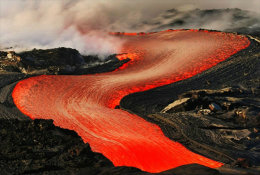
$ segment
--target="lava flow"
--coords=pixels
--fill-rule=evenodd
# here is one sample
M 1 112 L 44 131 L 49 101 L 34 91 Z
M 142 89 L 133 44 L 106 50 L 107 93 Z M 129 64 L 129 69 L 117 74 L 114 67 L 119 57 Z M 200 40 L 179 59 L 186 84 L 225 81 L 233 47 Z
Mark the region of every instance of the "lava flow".
M 237 35 L 229 33 L 188 30 L 180 30 L 137 35 L 128 35 L 119 34 L 114 37 L 121 37 L 126 41 L 122 49 L 122 53 L 127 53 L 131 59 L 126 66 L 113 72 L 93 75 L 73 76 L 41 76 L 29 78 L 18 83 L 15 88 L 12 95 L 15 103 L 22 112 L 33 119 L 53 119 L 55 125 L 64 128 L 76 131 L 82 138 L 85 142 L 89 143 L 93 151 L 101 153 L 113 162 L 114 166 L 129 166 L 136 167 L 144 171 L 153 172 L 159 172 L 174 168 L 182 165 L 195 163 L 214 168 L 222 166 L 223 164 L 194 153 L 190 151 L 179 143 L 168 139 L 157 125 L 150 123 L 138 116 L 119 109 L 114 109 L 125 95 L 135 92 L 146 90 L 178 81 L 191 77 L 213 66 L 226 59 L 237 52 L 249 46 L 250 42 L 245 36 Z

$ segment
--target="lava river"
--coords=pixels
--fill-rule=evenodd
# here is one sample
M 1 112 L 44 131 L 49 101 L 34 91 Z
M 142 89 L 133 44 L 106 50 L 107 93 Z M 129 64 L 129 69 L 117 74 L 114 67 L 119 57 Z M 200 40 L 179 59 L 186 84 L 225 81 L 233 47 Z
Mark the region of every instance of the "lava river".
M 209 68 L 226 59 L 237 52 L 249 46 L 250 42 L 245 36 L 237 35 L 229 33 L 189 30 L 181 30 L 177 31 L 166 31 L 162 32 L 138 35 L 128 35 L 118 34 L 125 42 L 121 52 L 127 54 L 118 56 L 119 60 L 123 57 L 130 57 L 131 61 L 124 66 L 113 72 L 101 74 L 76 76 L 41 76 L 29 78 L 18 83 L 15 88 L 12 94 L 16 106 L 25 114 L 34 119 L 53 119 L 55 125 L 64 128 L 76 131 L 81 138 L 90 145 L 93 151 L 101 153 L 113 162 L 114 166 L 129 166 L 136 167 L 144 171 L 153 172 L 159 172 L 174 168 L 182 165 L 195 163 L 214 168 L 222 166 L 223 164 L 194 153 L 190 151 L 179 143 L 172 140 L 168 139 L 157 125 L 150 123 L 136 115 L 120 109 L 114 109 L 123 97 L 130 93 L 147 90 L 156 87 L 171 83 L 191 77 Z

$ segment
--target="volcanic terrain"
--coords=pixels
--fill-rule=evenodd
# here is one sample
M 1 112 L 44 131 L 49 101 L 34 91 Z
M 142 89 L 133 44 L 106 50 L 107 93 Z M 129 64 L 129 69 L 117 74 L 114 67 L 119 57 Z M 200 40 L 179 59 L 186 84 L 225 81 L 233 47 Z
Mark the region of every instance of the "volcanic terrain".
M 1 80 L 1 136 L 1 169 L 4 174 L 36 174 L 40 173 L 85 174 L 149 174 L 138 169 L 149 172 L 160 172 L 166 174 L 237 174 L 258 174 L 259 160 L 259 92 L 259 43 L 255 37 L 219 32 L 211 32 L 204 30 L 182 30 L 174 31 L 170 30 L 162 32 L 145 34 L 127 34 L 117 33 L 115 37 L 121 37 L 127 41 L 121 52 L 126 54 L 111 56 L 101 63 L 96 57 L 86 57 L 81 55 L 75 50 L 63 48 L 48 50 L 36 50 L 17 54 L 13 52 L 1 52 L 1 63 L 2 67 Z M 105 71 L 113 71 L 109 73 L 75 76 L 52 75 L 36 76 L 43 74 L 78 74 L 99 73 Z M 115 167 L 114 166 L 130 166 L 137 168 Z

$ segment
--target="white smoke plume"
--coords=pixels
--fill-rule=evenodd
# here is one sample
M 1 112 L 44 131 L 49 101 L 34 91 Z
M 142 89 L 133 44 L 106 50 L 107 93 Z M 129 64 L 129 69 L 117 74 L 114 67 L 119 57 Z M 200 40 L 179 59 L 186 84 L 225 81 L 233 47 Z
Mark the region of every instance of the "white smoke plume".
M 165 0 L 161 1 L 153 0 L 94 0 L 4 0 L 0 0 L 0 49 L 5 49 L 12 46 L 16 51 L 37 48 L 71 47 L 77 49 L 83 54 L 92 54 L 105 55 L 115 53 L 119 51 L 123 41 L 118 38 L 108 35 L 109 31 L 143 32 L 170 27 L 172 26 L 167 24 L 167 19 L 161 18 L 166 10 L 174 8 L 181 12 L 179 15 L 196 8 L 204 9 L 221 8 L 241 8 L 247 10 L 256 11 L 260 4 L 260 0 L 250 0 L 250 2 L 242 0 L 218 0 L 216 3 L 211 0 Z M 184 26 L 180 25 L 178 28 L 184 27 L 187 28 L 204 28 L 224 30 L 230 25 L 230 17 L 224 14 L 224 16 L 208 19 L 203 23 L 194 23 L 194 17 L 193 21 L 187 21 Z M 210 25 L 206 25 L 207 21 L 211 21 Z M 171 18 L 176 18 L 176 15 Z
M 104 5 L 102 2 L 98 3 L 92 3 L 92 1 L 81 1 L 57 0 L 51 1 L 39 0 L 35 1 L 31 0 L 1 0 L 0 25 L 0 45 L 2 48 L 7 47 L 13 47 L 17 50 L 22 50 L 36 48 L 68 47 L 77 49 L 84 54 L 97 54 L 101 55 L 113 53 L 116 53 L 121 44 L 120 40 L 108 35 L 108 31 L 106 26 L 110 24 L 109 13 L 111 13 L 112 9 L 108 4 Z

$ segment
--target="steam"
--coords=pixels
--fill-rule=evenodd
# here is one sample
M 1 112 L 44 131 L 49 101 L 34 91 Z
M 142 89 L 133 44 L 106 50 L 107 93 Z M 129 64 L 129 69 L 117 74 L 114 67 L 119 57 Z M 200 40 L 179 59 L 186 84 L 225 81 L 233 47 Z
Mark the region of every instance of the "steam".
M 107 27 L 109 24 L 109 13 L 111 12 L 112 8 L 107 5 L 105 7 L 103 3 L 93 3 L 90 1 L 63 1 L 59 0 L 53 1 L 46 1 L 42 0 L 36 1 L 30 1 L 14 0 L 12 1 L 4 0 L 4 4 L 1 0 L 0 25 L 1 23 L 0 34 L 1 35 L 0 42 L 0 46 L 3 48 L 13 47 L 17 50 L 22 50 L 36 48 L 70 47 L 78 50 L 83 54 L 95 54 L 104 55 L 114 53 L 116 53 L 123 41 L 108 35 Z
M 185 11 L 181 11 L 177 9 L 171 9 L 161 14 L 156 18 L 146 23 L 147 28 L 152 31 L 157 30 L 163 30 L 171 28 L 176 29 L 185 29 L 189 28 L 198 29 L 200 28 L 205 29 L 225 31 L 234 32 L 241 32 L 246 34 L 250 34 L 255 33 L 260 31 L 260 14 L 250 11 L 238 9 L 216 9 L 206 10 L 194 9 Z
M 11 48 L 17 51 L 27 50 L 35 48 L 40 48 L 69 47 L 77 49 L 83 54 L 96 54 L 102 56 L 119 52 L 120 48 L 124 41 L 107 33 L 112 31 L 139 32 L 162 30 L 170 28 L 201 28 L 221 30 L 231 30 L 234 28 L 244 27 L 259 28 L 259 15 L 255 12 L 247 12 L 241 15 L 243 18 L 234 20 L 234 11 L 230 12 L 226 11 L 220 14 L 211 15 L 207 15 L 202 18 L 194 9 L 198 8 L 202 9 L 223 8 L 240 8 L 248 10 L 256 11 L 260 4 L 258 0 L 251 0 L 249 4 L 242 0 L 220 0 L 216 3 L 210 0 L 197 0 L 195 3 L 194 0 L 186 0 L 184 3 L 183 0 L 166 0 L 159 2 L 156 0 L 134 0 L 130 1 L 124 0 L 112 0 L 108 1 L 102 0 L 0 0 L 0 50 Z M 173 8 L 178 9 L 175 11 L 166 11 Z

